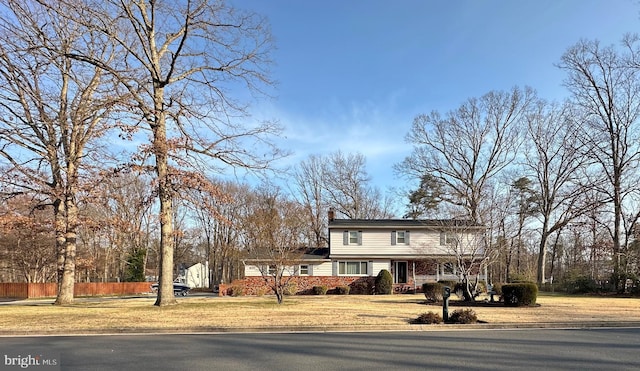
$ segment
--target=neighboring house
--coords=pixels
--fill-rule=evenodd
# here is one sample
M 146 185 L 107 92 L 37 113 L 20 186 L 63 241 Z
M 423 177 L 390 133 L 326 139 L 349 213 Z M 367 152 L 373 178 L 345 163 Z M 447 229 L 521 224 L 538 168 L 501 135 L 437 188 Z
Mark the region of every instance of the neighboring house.
M 461 271 L 458 262 L 466 262 L 475 261 L 474 279 L 477 273 L 480 280 L 486 280 L 486 266 L 482 265 L 483 253 L 482 246 L 485 227 L 466 221 L 457 220 L 365 219 L 334 219 L 330 210 L 328 227 L 329 237 L 329 248 L 321 249 L 311 249 L 292 265 L 288 266 L 285 274 L 299 276 L 303 282 L 307 276 L 315 284 L 326 282 L 329 286 L 337 284 L 349 284 L 358 279 L 375 276 L 383 269 L 390 271 L 393 277 L 394 289 L 397 292 L 419 289 L 424 282 L 434 282 L 442 280 L 459 280 Z M 249 259 L 245 262 L 245 277 L 256 283 L 250 277 L 259 277 L 269 268 L 266 261 L 257 259 Z
M 181 269 L 181 274 L 177 277 L 176 281 L 180 282 L 185 284 L 191 288 L 209 288 L 210 277 L 209 272 L 208 262 L 205 262 L 205 264 L 199 263 L 194 264 L 188 267 Z

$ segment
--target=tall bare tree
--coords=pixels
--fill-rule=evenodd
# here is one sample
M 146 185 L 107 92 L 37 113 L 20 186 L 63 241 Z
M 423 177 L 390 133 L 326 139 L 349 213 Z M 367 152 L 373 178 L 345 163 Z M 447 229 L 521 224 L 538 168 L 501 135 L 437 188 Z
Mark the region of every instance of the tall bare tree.
M 109 129 L 105 119 L 115 102 L 116 90 L 102 70 L 78 62 L 67 56 L 71 51 L 82 47 L 86 56 L 108 61 L 114 58 L 113 45 L 88 37 L 81 28 L 70 24 L 57 13 L 34 1 L 3 0 L 0 4 L 0 122 L 0 158 L 8 165 L 8 173 L 3 176 L 3 180 L 13 183 L 17 193 L 39 193 L 47 196 L 46 203 L 53 207 L 59 273 L 58 277 L 59 289 L 55 304 L 66 304 L 73 301 L 77 229 L 79 224 L 77 203 L 82 189 L 81 170 L 99 153 L 92 144 Z
M 596 41 L 586 41 L 582 40 L 568 49 L 562 57 L 559 65 L 566 73 L 565 85 L 572 94 L 572 102 L 584 113 L 581 144 L 587 149 L 587 153 L 599 167 L 600 177 L 607 180 L 607 186 L 600 189 L 608 197 L 612 206 L 613 224 L 610 229 L 613 245 L 613 271 L 615 286 L 619 289 L 624 271 L 623 259 L 629 236 L 625 231 L 633 228 L 625 227 L 627 220 L 638 220 L 627 208 L 629 199 L 638 189 L 637 169 L 640 158 L 640 135 L 638 121 L 640 114 L 640 70 L 627 63 L 630 56 L 612 46 L 603 47 Z M 633 46 L 633 40 L 629 40 L 629 46 Z
M 336 211 L 350 219 L 385 218 L 392 216 L 391 206 L 388 198 L 384 197 L 379 189 L 370 185 L 371 179 L 366 170 L 366 159 L 361 153 L 343 154 L 340 150 L 328 155 L 323 161 L 323 183 L 327 202 L 333 206 Z
M 491 179 L 514 160 L 521 138 L 520 134 L 524 115 L 535 98 L 534 92 L 528 88 L 523 90 L 515 88 L 508 92 L 492 91 L 479 98 L 470 98 L 458 108 L 447 113 L 444 117 L 437 111 L 416 117 L 406 139 L 414 147 L 412 154 L 401 163 L 395 165 L 396 173 L 422 180 L 425 174 L 429 174 L 438 180 L 443 187 L 443 192 L 449 196 L 443 199 L 449 203 L 463 208 L 465 217 L 477 222 L 482 222 L 479 210 Z
M 129 93 L 131 118 L 127 123 L 136 128 L 142 123 L 150 132 L 151 143 L 143 148 L 143 158 L 149 155 L 153 161 L 150 166 L 157 179 L 157 194 L 160 207 L 160 283 L 156 306 L 176 304 L 172 286 L 174 261 L 172 202 L 178 184 L 185 184 L 195 173 L 180 171 L 186 168 L 215 170 L 228 166 L 258 170 L 268 168 L 271 161 L 282 153 L 269 142 L 270 135 L 279 133 L 279 126 L 268 122 L 247 124 L 248 111 L 246 105 L 236 100 L 231 93 L 232 89 L 261 94 L 271 83 L 268 74 L 269 61 L 268 56 L 272 46 L 270 31 L 266 20 L 253 13 L 238 10 L 222 1 L 195 0 L 191 1 L 113 0 L 100 0 L 68 1 L 51 1 L 52 7 L 64 2 L 68 22 L 78 23 L 100 37 L 116 43 L 126 56 L 118 60 L 106 60 L 89 56 L 82 50 L 70 51 L 69 56 L 103 70 L 113 76 Z
M 569 105 L 550 104 L 540 101 L 527 117 L 528 143 L 532 144 L 526 152 L 524 164 L 527 171 L 533 174 L 533 185 L 536 195 L 534 199 L 536 210 L 541 219 L 540 236 L 538 255 L 537 280 L 538 284 L 544 283 L 546 278 L 545 274 L 547 247 L 550 236 L 557 233 L 569 223 L 579 217 L 591 207 L 584 195 L 587 185 L 585 179 L 587 160 L 579 150 L 579 123 L 573 120 L 576 116 Z
M 330 203 L 326 196 L 323 157 L 316 155 L 311 155 L 305 160 L 299 163 L 293 172 L 294 188 L 293 192 L 298 202 L 302 205 L 309 224 L 305 230 L 309 231 L 307 237 L 308 241 L 316 247 L 326 246 L 328 244 L 327 231 L 327 214 Z

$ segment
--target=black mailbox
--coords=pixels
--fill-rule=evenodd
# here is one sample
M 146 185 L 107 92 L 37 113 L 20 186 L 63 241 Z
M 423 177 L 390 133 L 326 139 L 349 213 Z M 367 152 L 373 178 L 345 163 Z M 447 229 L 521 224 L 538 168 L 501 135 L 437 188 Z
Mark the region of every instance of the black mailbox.
M 443 299 L 446 299 L 450 297 L 451 295 L 451 288 L 447 286 L 445 286 L 443 292 Z
M 446 285 L 443 289 L 443 319 L 445 323 L 448 322 L 449 318 L 449 299 L 451 295 L 451 288 L 447 286 Z

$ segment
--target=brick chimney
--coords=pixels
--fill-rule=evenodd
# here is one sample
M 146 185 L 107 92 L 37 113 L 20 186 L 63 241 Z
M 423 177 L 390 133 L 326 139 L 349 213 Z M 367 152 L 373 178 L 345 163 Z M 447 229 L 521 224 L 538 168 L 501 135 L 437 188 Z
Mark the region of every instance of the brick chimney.
M 335 218 L 335 212 L 333 207 L 330 207 L 328 211 L 328 218 L 329 222 L 333 221 Z

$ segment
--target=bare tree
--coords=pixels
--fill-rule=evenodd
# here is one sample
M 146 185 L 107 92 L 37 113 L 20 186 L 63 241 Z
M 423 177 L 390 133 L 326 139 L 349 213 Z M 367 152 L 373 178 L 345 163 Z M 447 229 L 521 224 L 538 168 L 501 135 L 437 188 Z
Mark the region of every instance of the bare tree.
M 559 65 L 567 74 L 565 85 L 572 94 L 572 102 L 584 113 L 581 145 L 588 150 L 586 154 L 599 166 L 600 177 L 607 180 L 607 186 L 601 189 L 607 196 L 612 204 L 613 224 L 610 229 L 613 245 L 614 268 L 613 273 L 616 289 L 618 289 L 623 275 L 623 258 L 629 236 L 625 232 L 624 223 L 628 220 L 638 220 L 627 211 L 629 197 L 638 189 L 637 169 L 640 156 L 640 134 L 637 123 L 640 113 L 640 70 L 628 64 L 629 56 L 611 47 L 603 47 L 596 41 L 580 41 L 565 52 Z
M 83 50 L 75 50 L 67 55 L 110 73 L 125 88 L 130 98 L 131 119 L 127 122 L 137 129 L 142 122 L 150 132 L 151 143 L 143 148 L 142 157 L 151 156 L 154 161 L 150 166 L 157 179 L 157 195 L 160 207 L 160 283 L 156 306 L 176 304 L 172 287 L 174 261 L 172 210 L 177 185 L 194 175 L 180 170 L 185 168 L 220 169 L 222 165 L 255 170 L 267 169 L 273 159 L 278 158 L 283 154 L 269 142 L 270 135 L 279 133 L 280 128 L 271 122 L 247 124 L 248 107 L 235 100 L 230 91 L 244 88 L 260 95 L 271 83 L 267 74 L 270 63 L 268 56 L 272 44 L 268 25 L 265 19 L 249 12 L 244 12 L 218 1 L 199 0 L 184 2 L 154 1 L 144 0 L 106 1 L 84 0 L 80 5 L 78 1 L 59 1 L 70 7 L 66 10 L 69 22 L 79 23 L 104 39 L 114 42 L 127 56 L 118 60 L 105 60 L 86 55 Z
M 533 174 L 533 185 L 536 195 L 535 200 L 536 208 L 541 220 L 537 275 L 538 284 L 544 283 L 546 278 L 545 274 L 547 245 L 551 235 L 558 232 L 569 223 L 580 216 L 591 207 L 584 197 L 584 192 L 587 186 L 584 181 L 587 163 L 586 159 L 579 150 L 578 122 L 574 121 L 575 114 L 568 105 L 548 104 L 540 101 L 527 117 L 528 143 L 531 143 L 526 154 L 524 163 L 527 171 Z
M 327 202 L 333 206 L 335 211 L 350 219 L 363 219 L 386 218 L 390 217 L 392 213 L 389 200 L 383 197 L 379 189 L 370 185 L 371 179 L 366 170 L 366 158 L 361 154 L 344 154 L 340 151 L 329 154 L 323 161 L 323 183 Z
M 528 89 L 522 90 L 515 88 L 508 92 L 492 91 L 479 98 L 471 98 L 455 110 L 449 112 L 443 117 L 440 113 L 435 111 L 428 115 L 420 115 L 414 119 L 412 128 L 405 139 L 414 146 L 412 154 L 399 164 L 395 165 L 396 173 L 420 179 L 429 173 L 443 185 L 443 192 L 448 196 L 443 199 L 449 203 L 463 208 L 465 217 L 481 223 L 479 211 L 487 188 L 492 178 L 511 163 L 515 158 L 521 139 L 520 135 L 521 123 L 527 110 L 535 98 L 533 90 Z
M 48 196 L 44 202 L 53 207 L 58 263 L 58 293 L 55 304 L 67 304 L 73 302 L 77 229 L 79 224 L 77 204 L 82 185 L 81 173 L 84 165 L 91 162 L 92 158 L 100 153 L 91 144 L 109 129 L 105 119 L 114 104 L 114 86 L 101 70 L 78 63 L 68 56 L 69 51 L 81 48 L 88 57 L 112 60 L 114 54 L 110 44 L 87 37 L 82 29 L 69 24 L 55 12 L 32 1 L 2 0 L 0 11 L 6 15 L 0 18 L 0 158 L 9 166 L 3 180 L 12 183 L 17 193 L 36 193 Z
M 156 217 L 152 210 L 154 197 L 150 187 L 150 180 L 139 174 L 120 172 L 104 178 L 103 182 L 91 190 L 91 201 L 84 204 L 81 210 L 81 215 L 85 218 L 80 235 L 84 244 L 84 249 L 88 251 L 92 239 L 100 235 L 100 239 L 91 251 L 94 259 L 102 261 L 102 276 L 104 280 L 112 276 L 122 277 L 127 257 L 132 254 L 144 254 L 145 261 L 150 248 L 151 221 Z
M 310 225 L 304 229 L 309 231 L 308 241 L 316 247 L 326 246 L 328 244 L 327 229 L 327 212 L 331 204 L 326 195 L 326 189 L 323 157 L 316 155 L 311 155 L 305 160 L 299 163 L 293 173 L 294 187 L 293 194 L 301 205 L 303 205 L 304 213 Z
M 279 188 L 266 184 L 259 190 L 253 207 L 253 211 L 248 217 L 246 222 L 249 227 L 245 231 L 249 257 L 257 264 L 266 284 L 270 287 L 276 296 L 278 303 L 282 303 L 291 281 L 298 273 L 298 268 L 305 250 L 302 241 L 300 231 L 304 228 L 306 221 L 301 211 L 300 205 L 296 202 L 284 199 L 281 195 Z
M 452 257 L 455 265 L 455 273 L 459 276 L 460 281 L 463 285 L 463 297 L 465 301 L 474 301 L 477 295 L 479 278 L 482 269 L 487 265 L 490 258 L 490 252 L 486 247 L 485 234 L 486 228 L 470 221 L 460 220 L 453 220 L 442 222 L 442 229 L 439 249 L 442 253 Z
M 55 239 L 53 222 L 47 212 L 37 206 L 41 203 L 26 196 L 13 198 L 0 206 L 0 261 L 10 273 L 11 282 L 47 282 L 55 276 L 55 271 L 56 256 L 55 251 L 52 247 Z

